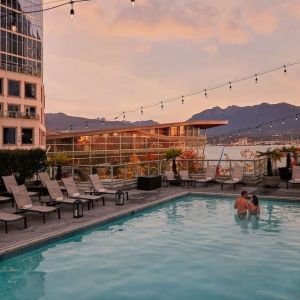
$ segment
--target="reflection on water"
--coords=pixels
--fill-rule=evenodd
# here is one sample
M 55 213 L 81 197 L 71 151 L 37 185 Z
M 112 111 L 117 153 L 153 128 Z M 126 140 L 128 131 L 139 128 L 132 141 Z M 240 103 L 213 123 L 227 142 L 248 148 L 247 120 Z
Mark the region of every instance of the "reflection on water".
M 40 298 L 45 295 L 45 277 L 46 273 L 37 270 L 38 267 L 43 260 L 43 255 L 40 253 L 33 253 L 33 255 L 24 256 L 20 258 L 11 260 L 3 266 L 0 266 L 0 300 L 8 299 L 13 300 L 17 299 L 30 300 L 36 300 Z M 30 295 L 30 299 L 29 297 L 24 295 Z

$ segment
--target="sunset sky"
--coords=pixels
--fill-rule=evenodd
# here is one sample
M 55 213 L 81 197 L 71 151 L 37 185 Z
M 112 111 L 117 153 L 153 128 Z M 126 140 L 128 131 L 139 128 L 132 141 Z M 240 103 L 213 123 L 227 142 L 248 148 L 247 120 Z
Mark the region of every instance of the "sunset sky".
M 100 117 L 114 117 L 116 112 L 131 109 L 227 81 L 295 61 L 300 60 L 300 0 L 181 0 L 136 0 L 136 5 L 132 7 L 129 0 L 104 0 L 74 4 L 75 14 L 74 20 L 70 20 L 68 6 L 44 13 L 44 79 L 46 91 L 46 112 L 63 112 L 67 114 L 93 118 Z M 226 107 L 230 105 L 246 106 L 265 102 L 276 103 L 285 101 L 300 106 L 300 65 L 288 69 L 286 74 L 281 71 L 259 78 L 258 85 L 252 80 L 233 86 L 231 92 L 226 88 L 209 92 L 207 100 L 203 94 L 188 98 L 183 106 L 180 101 L 165 106 L 163 111 L 158 107 L 144 110 L 144 116 L 139 113 L 126 114 L 127 120 L 146 120 L 151 119 L 161 122 L 184 121 L 193 114 L 215 106 Z

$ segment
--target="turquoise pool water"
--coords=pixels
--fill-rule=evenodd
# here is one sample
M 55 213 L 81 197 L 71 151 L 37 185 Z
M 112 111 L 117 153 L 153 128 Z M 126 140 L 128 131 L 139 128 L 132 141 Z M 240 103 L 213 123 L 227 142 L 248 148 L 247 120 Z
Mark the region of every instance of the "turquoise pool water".
M 140 300 L 209 299 L 300 299 L 300 204 L 261 201 L 261 219 L 239 220 L 235 217 L 232 198 L 188 196 L 148 211 L 84 233 L 68 239 L 5 261 L 0 264 L 0 299 L 44 300 L 105 299 Z

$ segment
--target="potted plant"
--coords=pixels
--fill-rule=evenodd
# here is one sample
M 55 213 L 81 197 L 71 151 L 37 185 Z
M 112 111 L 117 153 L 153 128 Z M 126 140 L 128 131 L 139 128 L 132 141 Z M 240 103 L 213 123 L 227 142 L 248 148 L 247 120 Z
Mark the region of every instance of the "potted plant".
M 55 178 L 56 180 L 60 180 L 62 177 L 62 167 L 63 165 L 67 165 L 70 163 L 70 159 L 65 153 L 61 152 L 62 153 L 59 153 L 54 156 L 48 157 L 48 162 L 53 168 L 53 170 L 55 165 L 57 168 Z
M 171 160 L 172 158 L 172 169 L 175 175 L 176 173 L 177 175 L 177 169 L 176 158 L 182 154 L 182 150 L 180 149 L 173 148 L 175 149 L 170 149 L 165 152 L 165 155 L 167 160 Z
M 283 146 L 280 150 L 283 155 L 286 155 L 286 167 L 284 167 L 278 168 L 281 180 L 287 181 L 291 180 L 292 176 L 292 167 L 291 154 L 292 154 L 294 159 L 295 159 L 297 150 L 294 146 L 288 147 Z
M 264 187 L 278 188 L 280 184 L 280 176 L 273 171 L 276 167 L 277 161 L 280 161 L 282 156 L 282 152 L 277 148 L 271 150 L 271 148 L 268 148 L 265 152 L 257 151 L 257 156 L 260 157 L 266 157 L 267 159 L 267 174 L 263 176 L 262 181 Z

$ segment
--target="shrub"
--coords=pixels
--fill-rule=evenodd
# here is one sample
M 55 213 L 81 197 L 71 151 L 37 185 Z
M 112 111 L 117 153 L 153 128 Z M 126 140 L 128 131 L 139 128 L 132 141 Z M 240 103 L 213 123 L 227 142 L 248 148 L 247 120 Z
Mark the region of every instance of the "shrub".
M 18 184 L 22 184 L 28 179 L 33 178 L 34 174 L 40 171 L 45 169 L 46 165 L 45 163 L 46 159 L 46 154 L 45 150 L 38 148 L 37 149 L 27 150 L 22 150 L 18 149 L 14 150 L 0 150 L 0 176 L 5 176 L 14 174 L 18 183 Z

